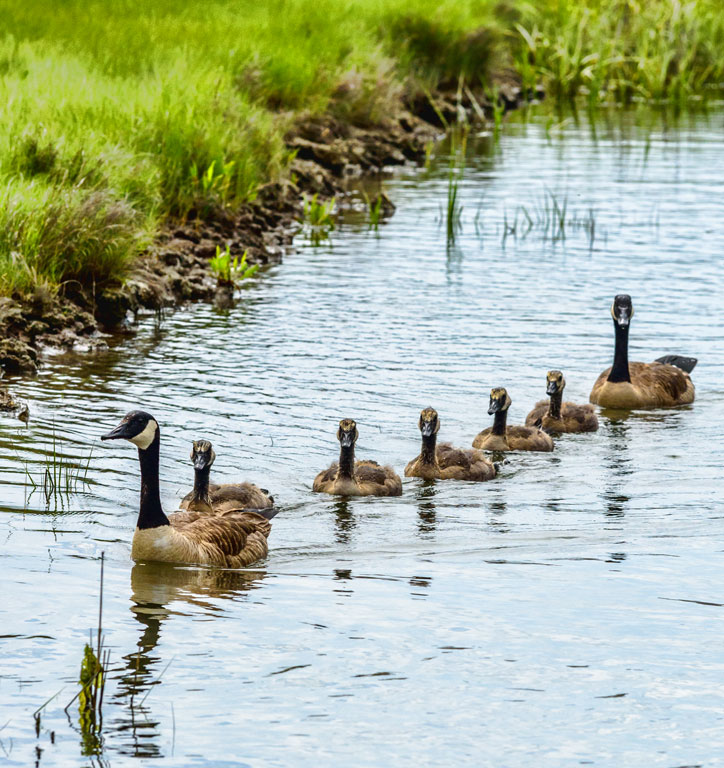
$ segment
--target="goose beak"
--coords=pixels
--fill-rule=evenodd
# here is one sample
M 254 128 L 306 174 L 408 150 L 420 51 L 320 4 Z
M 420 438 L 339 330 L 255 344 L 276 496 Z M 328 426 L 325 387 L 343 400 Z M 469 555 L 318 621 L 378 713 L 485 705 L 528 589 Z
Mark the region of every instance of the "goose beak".
M 547 383 L 546 394 L 550 396 L 556 394 L 558 391 L 558 383 L 555 381 L 550 381 Z
M 131 439 L 131 437 L 135 436 L 129 422 L 121 422 L 117 427 L 101 437 L 102 441 L 118 439 Z
M 616 315 L 616 320 L 617 324 L 621 327 L 625 327 L 629 326 L 630 320 L 630 312 L 629 308 L 625 307 L 618 307 L 618 311 Z
M 491 415 L 501 410 L 503 404 L 503 400 L 491 398 L 489 405 L 488 414 Z
M 431 421 L 424 421 L 421 426 L 421 433 L 423 437 L 427 437 L 431 436 L 434 432 L 434 423 Z

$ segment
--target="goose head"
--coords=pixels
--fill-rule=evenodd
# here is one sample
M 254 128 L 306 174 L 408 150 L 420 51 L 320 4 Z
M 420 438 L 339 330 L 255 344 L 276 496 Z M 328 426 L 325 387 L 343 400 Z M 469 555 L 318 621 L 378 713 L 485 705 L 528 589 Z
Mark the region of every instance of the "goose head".
M 428 407 L 421 411 L 419 422 L 419 428 L 423 437 L 429 437 L 437 433 L 440 427 L 439 418 L 435 409 Z
M 492 388 L 490 395 L 488 414 L 491 415 L 501 411 L 507 411 L 512 402 L 505 388 Z
M 342 448 L 349 448 L 355 445 L 358 438 L 358 432 L 355 420 L 349 419 L 342 419 L 339 423 L 339 428 L 337 433 L 337 437 Z
M 216 457 L 211 443 L 206 440 L 195 440 L 193 444 L 190 456 L 192 462 L 195 470 L 198 471 L 209 469 L 214 463 Z
M 133 443 L 141 450 L 145 451 L 152 445 L 159 432 L 159 427 L 152 415 L 142 411 L 130 411 L 121 421 L 117 427 L 101 437 L 101 440 L 126 439 Z
M 615 295 L 611 309 L 611 314 L 614 322 L 619 328 L 627 328 L 634 314 L 632 302 L 630 295 L 625 294 Z
M 547 381 L 546 394 L 550 396 L 562 393 L 562 392 L 565 387 L 565 380 L 561 371 L 556 370 L 552 370 L 547 373 Z

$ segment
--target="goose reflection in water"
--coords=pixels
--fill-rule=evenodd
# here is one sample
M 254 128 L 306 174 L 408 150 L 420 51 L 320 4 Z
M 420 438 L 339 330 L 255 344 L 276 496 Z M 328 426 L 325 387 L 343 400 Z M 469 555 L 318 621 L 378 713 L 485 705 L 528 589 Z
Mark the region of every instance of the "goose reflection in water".
M 418 508 L 418 522 L 417 533 L 422 537 L 427 538 L 434 534 L 437 528 L 437 513 L 435 499 L 437 494 L 436 481 L 429 479 L 416 488 L 415 498 Z
M 136 651 L 123 656 L 124 665 L 117 671 L 118 687 L 114 698 L 117 703 L 127 705 L 115 721 L 113 730 L 115 735 L 123 734 L 124 744 L 118 747 L 119 753 L 135 757 L 163 757 L 160 744 L 159 721 L 153 718 L 150 707 L 145 702 L 153 687 L 162 683 L 163 674 L 170 661 L 163 658 L 156 650 L 164 622 L 172 616 L 185 614 L 185 603 L 194 610 L 218 616 L 224 613 L 224 606 L 218 599 L 241 600 L 267 576 L 264 572 L 184 567 L 161 563 L 138 563 L 131 569 L 131 612 L 142 627 Z M 152 704 L 152 694 L 147 700 Z

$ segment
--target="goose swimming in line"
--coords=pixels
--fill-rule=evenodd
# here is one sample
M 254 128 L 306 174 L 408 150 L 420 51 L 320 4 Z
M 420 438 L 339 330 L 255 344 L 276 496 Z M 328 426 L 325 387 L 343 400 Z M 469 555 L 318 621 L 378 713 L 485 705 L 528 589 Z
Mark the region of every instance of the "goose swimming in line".
M 557 370 L 548 371 L 546 392 L 549 396 L 549 401 L 539 401 L 526 417 L 526 426 L 534 426 L 539 425 L 548 432 L 572 433 L 597 431 L 599 425 L 593 406 L 589 404 L 579 405 L 568 401 L 562 402 L 563 391 L 566 385 L 562 372 Z
M 259 509 L 272 508 L 274 501 L 268 491 L 248 482 L 218 485 L 209 483 L 209 474 L 216 457 L 212 444 L 206 440 L 198 440 L 193 442 L 191 457 L 194 468 L 194 489 L 181 500 L 180 509 L 208 512 L 213 511 L 217 513 L 248 508 Z
M 158 423 L 151 415 L 142 411 L 132 411 L 127 414 L 116 428 L 102 436 L 102 440 L 125 439 L 137 446 L 141 473 L 141 489 L 139 514 L 132 544 L 132 556 L 134 560 L 141 560 L 210 565 L 234 568 L 244 567 L 266 556 L 268 552 L 267 541 L 271 528 L 270 519 L 276 514 L 276 510 L 232 510 L 217 514 L 195 511 L 177 512 L 167 516 L 162 509 L 159 486 L 159 464 L 160 430 Z
M 615 347 L 613 365 L 601 373 L 594 385 L 589 398 L 590 402 L 605 408 L 627 410 L 643 408 L 669 407 L 692 403 L 695 397 L 695 389 L 689 375 L 698 361 L 694 358 L 669 355 L 659 358 L 652 363 L 629 362 L 628 353 L 629 327 L 634 313 L 631 297 L 625 294 L 615 296 L 611 309 L 615 332 Z
M 554 445 L 550 436 L 537 427 L 507 425 L 507 414 L 512 401 L 505 388 L 492 388 L 490 395 L 488 414 L 495 415 L 493 426 L 485 429 L 476 436 L 473 442 L 473 448 L 490 451 L 512 451 L 516 450 L 545 452 L 554 450 Z
M 484 481 L 492 479 L 496 476 L 495 466 L 486 459 L 483 451 L 453 448 L 450 443 L 436 444 L 437 436 L 440 426 L 438 414 L 434 408 L 425 408 L 420 412 L 419 427 L 422 437 L 422 446 L 420 455 L 408 463 L 405 470 L 405 476 L 422 478 L 427 480 L 438 479 L 453 479 L 475 481 Z
M 337 436 L 340 443 L 340 458 L 327 469 L 320 472 L 314 479 L 313 491 L 348 496 L 397 496 L 402 494 L 401 479 L 390 466 L 381 466 L 377 462 L 368 460 L 354 461 L 354 447 L 359 435 L 355 421 L 350 419 L 340 420 Z

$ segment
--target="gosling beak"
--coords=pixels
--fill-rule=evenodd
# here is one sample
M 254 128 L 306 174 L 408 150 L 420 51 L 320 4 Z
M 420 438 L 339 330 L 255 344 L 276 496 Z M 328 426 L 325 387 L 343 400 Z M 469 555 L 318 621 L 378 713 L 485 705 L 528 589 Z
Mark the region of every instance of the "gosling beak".
M 423 437 L 427 437 L 431 436 L 434 432 L 434 425 L 432 421 L 423 421 L 421 428 L 421 433 Z
M 196 454 L 193 458 L 193 465 L 195 470 L 202 470 L 207 468 L 210 464 L 210 458 L 208 454 L 199 453 L 201 454 Z
M 129 423 L 127 422 L 121 422 L 117 427 L 101 437 L 102 441 L 118 439 L 129 439 L 134 436 Z
M 354 443 L 354 432 L 343 432 L 340 439 L 340 444 L 343 448 L 347 448 L 351 447 Z
M 555 381 L 548 381 L 546 390 L 546 394 L 550 396 L 556 394 L 558 391 L 558 383 Z
M 490 416 L 501 410 L 503 404 L 502 400 L 498 399 L 490 398 L 488 413 Z

